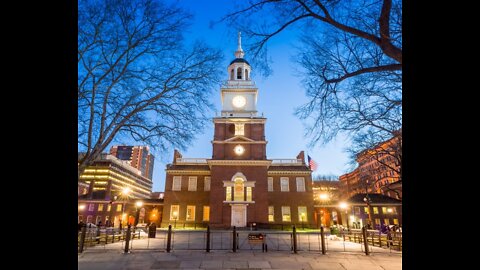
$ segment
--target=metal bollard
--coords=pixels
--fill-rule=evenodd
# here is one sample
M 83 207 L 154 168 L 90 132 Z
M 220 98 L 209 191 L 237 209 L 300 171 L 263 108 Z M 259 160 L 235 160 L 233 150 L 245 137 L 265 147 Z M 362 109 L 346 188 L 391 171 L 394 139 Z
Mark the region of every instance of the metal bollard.
M 236 237 L 237 239 L 236 234 L 237 236 L 236 231 L 236 226 L 233 226 L 233 250 L 232 248 L 233 252 L 236 252 L 237 248 L 237 244 L 236 241 L 237 243 L 236 239 L 237 241 Z
M 166 251 L 169 252 L 170 252 L 171 248 L 171 241 L 172 227 L 170 224 L 168 227 L 167 242 L 167 247 Z
M 86 234 L 86 226 L 82 226 L 84 227 L 81 227 L 81 235 L 80 240 L 79 253 L 82 253 L 84 249 L 84 246 Z
M 322 254 L 325 254 L 326 250 L 325 249 L 325 243 L 324 228 L 325 227 L 321 226 L 321 242 Z
M 365 252 L 366 255 L 369 255 L 369 249 L 367 237 L 367 228 L 364 226 L 362 229 L 363 238 L 364 242 Z
M 296 255 L 297 252 L 297 241 L 296 228 L 297 227 L 293 226 L 293 250 Z
M 124 253 L 129 253 L 129 245 L 131 230 L 131 226 L 129 223 L 128 225 L 125 238 L 125 244 Z
M 208 224 L 207 228 L 207 232 L 206 247 L 206 252 L 210 252 L 210 228 Z

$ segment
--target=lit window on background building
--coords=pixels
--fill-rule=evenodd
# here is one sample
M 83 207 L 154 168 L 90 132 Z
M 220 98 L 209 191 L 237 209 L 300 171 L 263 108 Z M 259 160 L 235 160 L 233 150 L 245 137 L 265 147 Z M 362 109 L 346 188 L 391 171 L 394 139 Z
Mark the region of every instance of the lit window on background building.
M 289 222 L 291 221 L 290 211 L 290 207 L 288 206 L 282 206 L 282 221 Z
M 268 221 L 270 222 L 274 222 L 274 206 L 269 206 L 268 209 Z

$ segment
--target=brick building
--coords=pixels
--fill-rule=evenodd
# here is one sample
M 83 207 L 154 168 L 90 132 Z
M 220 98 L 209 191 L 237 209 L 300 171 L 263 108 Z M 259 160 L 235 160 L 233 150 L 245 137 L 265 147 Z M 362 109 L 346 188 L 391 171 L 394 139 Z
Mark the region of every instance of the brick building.
M 402 139 L 400 130 L 399 135 L 379 144 L 375 147 L 364 151 L 357 155 L 357 159 L 358 167 L 353 171 L 339 177 L 341 189 L 342 198 L 347 198 L 359 193 L 377 193 L 401 200 L 402 196 L 401 161 L 402 156 L 401 149 Z
M 118 145 L 116 146 L 112 146 L 110 150 L 110 155 L 111 155 L 121 160 L 128 161 L 130 166 L 134 167 L 140 171 L 142 176 L 146 177 L 152 180 L 153 176 L 154 162 L 154 156 L 149 153 L 149 146 L 130 146 Z
M 223 228 L 234 226 L 245 227 L 254 223 L 260 227 L 290 226 L 295 224 L 314 227 L 313 216 L 313 200 L 311 172 L 305 163 L 303 150 L 295 159 L 267 159 L 265 131 L 266 118 L 258 116 L 257 103 L 258 89 L 250 77 L 251 67 L 243 57 L 244 53 L 241 47 L 241 39 L 239 34 L 238 48 L 235 54 L 235 58 L 228 67 L 228 79 L 221 87 L 222 112 L 221 116 L 213 118 L 214 126 L 213 151 L 211 159 L 201 158 L 183 158 L 180 152 L 175 150 L 172 163 L 167 165 L 166 176 L 164 216 L 162 226 L 173 223 L 208 224 L 212 227 Z
M 163 199 L 155 198 L 151 198 L 135 199 L 131 198 L 123 200 L 121 199 L 116 200 L 94 199 L 89 199 L 87 196 L 83 195 L 78 198 L 78 222 L 82 221 L 86 223 L 91 223 L 98 224 L 100 221 L 102 225 L 107 225 L 118 227 L 121 220 L 124 227 L 129 223 L 133 225 L 138 212 L 138 223 L 155 223 L 159 226 L 162 219 L 163 205 Z M 141 202 L 142 206 L 138 207 L 136 202 Z
M 78 182 L 79 189 L 88 185 L 87 192 L 81 191 L 90 199 L 100 199 L 109 200 L 120 193 L 123 189 L 128 187 L 131 191 L 131 198 L 150 198 L 152 190 L 152 180 L 146 177 L 142 176 L 140 171 L 132 166 L 126 161 L 121 160 L 111 155 L 103 154 L 98 159 L 94 161 L 92 165 L 88 166 L 80 176 Z

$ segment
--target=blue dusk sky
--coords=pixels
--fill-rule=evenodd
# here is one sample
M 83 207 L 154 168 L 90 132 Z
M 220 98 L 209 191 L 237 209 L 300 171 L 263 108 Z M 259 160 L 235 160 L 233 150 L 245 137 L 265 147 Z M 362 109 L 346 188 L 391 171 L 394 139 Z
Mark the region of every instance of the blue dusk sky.
M 273 74 L 267 78 L 260 77 L 253 66 L 251 75 L 259 90 L 257 110 L 267 118 L 266 126 L 267 154 L 268 159 L 286 158 L 291 159 L 296 157 L 301 150 L 305 151 L 305 158 L 309 155 L 318 163 L 318 169 L 312 174 L 317 175 L 334 175 L 338 176 L 347 172 L 351 169 L 345 149 L 348 141 L 343 137 L 339 137 L 325 146 L 318 145 L 314 148 L 308 148 L 309 139 L 304 136 L 305 128 L 301 121 L 294 115 L 295 108 L 307 102 L 307 98 L 300 82 L 302 77 L 296 76 L 295 65 L 292 60 L 296 53 L 294 46 L 299 34 L 294 28 L 290 31 L 274 37 L 268 45 L 269 54 L 273 62 L 272 66 Z M 202 40 L 211 46 L 222 50 L 224 54 L 224 62 L 222 67 L 224 71 L 223 78 L 227 79 L 227 66 L 234 58 L 234 52 L 237 47 L 237 37 L 236 30 L 228 28 L 224 23 L 219 23 L 212 26 L 212 22 L 216 22 L 224 15 L 234 9 L 230 1 L 210 0 L 206 1 L 190 0 L 183 0 L 178 3 L 194 15 L 193 23 L 189 29 L 184 35 L 188 43 L 198 39 Z M 213 122 L 210 122 L 203 134 L 199 134 L 186 151 L 180 150 L 184 158 L 212 158 Z M 165 191 L 165 166 L 173 161 L 173 150 L 165 153 L 153 152 L 156 158 L 154 166 L 153 183 L 153 191 Z M 217 114 L 221 112 L 220 88 L 220 84 L 212 96 Z M 242 43 L 249 42 L 242 37 Z M 250 60 L 247 53 L 244 58 Z M 212 117 L 216 116 L 214 111 Z

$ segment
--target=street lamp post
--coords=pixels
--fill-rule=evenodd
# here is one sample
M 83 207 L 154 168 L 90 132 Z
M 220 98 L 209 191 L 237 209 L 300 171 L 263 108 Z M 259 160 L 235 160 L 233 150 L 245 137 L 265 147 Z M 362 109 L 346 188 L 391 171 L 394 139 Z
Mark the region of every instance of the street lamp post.
M 368 224 L 367 228 L 370 228 L 372 224 L 371 215 L 371 208 L 370 206 L 371 200 L 368 195 L 368 192 L 364 198 L 364 202 L 366 203 L 368 212 L 368 219 L 367 226 Z
M 344 210 L 345 210 L 346 219 L 347 227 L 348 232 L 349 230 L 349 224 L 348 211 L 348 207 L 347 203 L 343 202 L 341 203 L 340 204 L 340 208 Z
M 137 201 L 136 204 L 136 215 L 134 225 L 135 229 L 138 224 L 139 216 L 139 214 L 140 210 L 143 205 L 143 202 L 141 201 Z
M 122 202 L 123 200 L 122 207 L 122 214 L 120 219 L 120 223 L 119 227 L 121 231 L 122 228 L 122 225 L 125 214 L 125 209 L 126 199 L 128 199 L 128 196 L 130 192 L 131 191 L 129 187 L 125 187 L 122 191 L 121 193 L 122 197 Z

